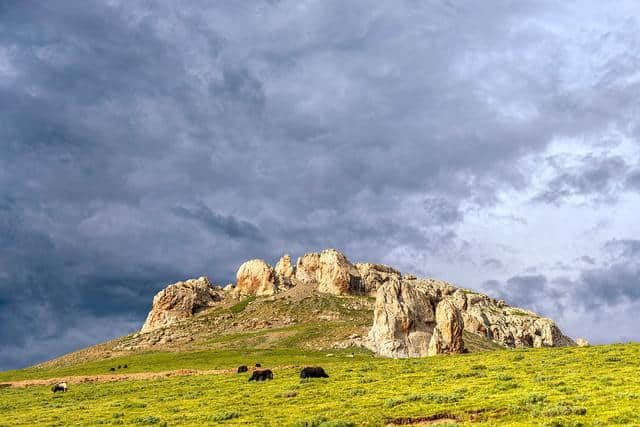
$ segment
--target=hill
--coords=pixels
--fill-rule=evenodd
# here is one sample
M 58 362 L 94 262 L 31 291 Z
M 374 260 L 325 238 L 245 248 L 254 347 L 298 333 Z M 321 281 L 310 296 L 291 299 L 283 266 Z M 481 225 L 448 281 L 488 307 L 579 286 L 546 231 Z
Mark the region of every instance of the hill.
M 140 332 L 123 337 L 46 362 L 43 366 L 58 366 L 149 351 L 189 351 L 252 348 L 271 349 L 327 350 L 349 348 L 367 349 L 385 357 L 406 357 L 523 347 L 571 346 L 576 344 L 563 334 L 552 320 L 523 309 L 509 306 L 503 301 L 438 280 L 417 278 L 381 264 L 361 263 L 352 264 L 341 252 L 331 249 L 304 255 L 293 266 L 288 255 L 283 256 L 273 268 L 261 260 L 250 260 L 239 267 L 235 285 L 213 286 L 206 277 L 169 285 L 153 298 L 152 308 Z

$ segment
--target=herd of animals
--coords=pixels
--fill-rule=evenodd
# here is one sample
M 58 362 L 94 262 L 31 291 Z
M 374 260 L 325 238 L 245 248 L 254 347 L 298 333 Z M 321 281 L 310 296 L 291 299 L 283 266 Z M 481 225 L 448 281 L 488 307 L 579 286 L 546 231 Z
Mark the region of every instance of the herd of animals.
M 254 369 L 256 368 L 261 368 L 261 363 L 256 363 L 251 376 L 248 381 L 260 381 L 273 380 L 273 373 L 270 369 Z M 327 378 L 329 377 L 322 367 L 306 367 L 301 370 L 300 375 L 300 379 L 315 378 Z M 59 392 L 66 392 L 68 389 L 68 384 L 65 382 L 54 383 L 51 389 L 53 393 Z M 249 368 L 245 365 L 242 365 L 237 368 L 237 374 L 249 372 Z M 128 368 L 128 365 L 119 365 L 117 369 Z M 113 366 L 110 370 L 112 372 L 116 370 Z

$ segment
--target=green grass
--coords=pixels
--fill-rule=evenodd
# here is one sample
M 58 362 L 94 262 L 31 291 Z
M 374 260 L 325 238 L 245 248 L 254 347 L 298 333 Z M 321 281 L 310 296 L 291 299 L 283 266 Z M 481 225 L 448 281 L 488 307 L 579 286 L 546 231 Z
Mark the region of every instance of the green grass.
M 249 303 L 254 301 L 256 300 L 256 296 L 249 296 L 240 302 L 230 307 L 229 310 L 233 313 L 239 313 L 245 310 L 245 309 Z
M 560 426 L 595 425 L 640 425 L 640 344 L 625 344 L 579 348 L 507 350 L 452 356 L 396 360 L 375 358 L 365 352 L 349 357 L 351 351 L 331 351 L 335 355 L 328 358 L 326 352 L 309 352 L 285 349 L 178 353 L 151 353 L 49 370 L 30 369 L 0 373 L 2 380 L 104 372 L 109 366 L 128 362 L 132 371 L 156 371 L 183 368 L 201 369 L 224 368 L 259 362 L 265 367 L 289 365 L 321 365 L 331 378 L 300 381 L 297 369 L 275 370 L 273 382 L 248 383 L 248 374 L 235 374 L 175 377 L 155 380 L 72 384 L 67 393 L 52 394 L 48 386 L 34 386 L 20 389 L 0 388 L 0 425 L 66 425 L 71 424 L 94 425 L 207 425 L 219 423 L 226 425 L 278 425 L 321 426 L 380 425 L 397 418 L 425 419 L 440 416 L 455 417 L 458 425 L 537 425 Z

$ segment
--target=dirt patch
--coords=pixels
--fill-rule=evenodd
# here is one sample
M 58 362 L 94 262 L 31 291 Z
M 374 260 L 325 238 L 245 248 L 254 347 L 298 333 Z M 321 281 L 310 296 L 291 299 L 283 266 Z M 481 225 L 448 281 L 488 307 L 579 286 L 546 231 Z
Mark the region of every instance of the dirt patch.
M 212 375 L 235 374 L 237 369 L 201 370 L 189 370 L 183 369 L 170 371 L 123 374 L 115 374 L 111 375 L 107 374 L 78 376 L 72 376 L 44 379 L 36 379 L 7 382 L 0 383 L 0 388 L 6 387 L 19 388 L 30 386 L 43 385 L 51 385 L 60 382 L 65 382 L 72 384 L 91 382 L 131 381 L 138 380 L 153 380 L 170 377 L 179 376 Z M 296 368 L 300 366 L 290 365 L 274 367 L 269 369 L 276 370 L 282 370 Z M 257 368 L 252 367 L 248 369 L 250 373 Z
M 459 420 L 453 415 L 449 414 L 435 414 L 435 415 L 424 417 L 403 417 L 390 419 L 385 422 L 387 426 L 403 425 L 422 426 L 431 426 L 451 423 L 455 423 Z

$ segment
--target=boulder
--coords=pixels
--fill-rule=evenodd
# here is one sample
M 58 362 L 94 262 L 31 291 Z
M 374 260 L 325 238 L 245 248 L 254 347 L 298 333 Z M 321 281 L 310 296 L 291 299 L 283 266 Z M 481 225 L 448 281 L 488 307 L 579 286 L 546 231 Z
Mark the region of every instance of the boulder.
M 313 253 L 307 254 L 299 258 L 297 262 L 295 275 L 296 279 L 304 283 L 315 283 L 319 292 L 327 293 L 337 295 L 360 294 L 364 293 L 361 283 L 360 275 L 357 268 L 340 252 L 334 249 L 328 249 L 318 253 Z
M 295 274 L 295 278 L 299 281 L 303 283 L 317 283 L 317 272 L 319 268 L 320 258 L 320 253 L 310 253 L 302 256 L 298 258 L 296 265 Z
M 382 264 L 364 263 L 356 263 L 355 265 L 361 279 L 361 285 L 363 294 L 370 296 L 375 296 L 378 288 L 391 279 L 397 280 L 401 278 L 401 273 L 391 267 Z
M 349 261 L 342 253 L 334 249 L 329 249 L 321 252 L 319 260 L 319 269 L 317 270 L 318 290 L 320 292 L 337 295 L 362 294 L 361 282 L 358 270 Z
M 589 341 L 583 338 L 577 338 L 575 341 L 576 345 L 580 347 L 585 347 L 590 346 L 590 345 Z
M 436 324 L 429 344 L 428 353 L 429 356 L 444 354 L 460 354 L 464 352 L 464 344 L 463 337 L 464 323 L 462 315 L 455 305 L 449 299 L 443 299 L 436 307 L 435 316 Z
M 242 264 L 238 270 L 236 276 L 236 288 L 240 294 L 260 296 L 263 295 L 271 295 L 277 292 L 277 288 L 274 269 L 262 259 L 253 259 Z
M 169 286 L 157 293 L 153 299 L 152 309 L 149 313 L 143 326 L 141 332 L 145 333 L 155 329 L 167 326 L 177 321 L 186 319 L 201 311 L 213 306 L 223 298 L 219 291 L 213 288 L 207 277 L 203 277 L 182 282 L 178 282 Z
M 279 288 L 289 288 L 293 286 L 293 280 L 295 273 L 295 267 L 291 263 L 291 258 L 288 254 L 284 254 L 276 264 L 275 269 L 276 281 Z

